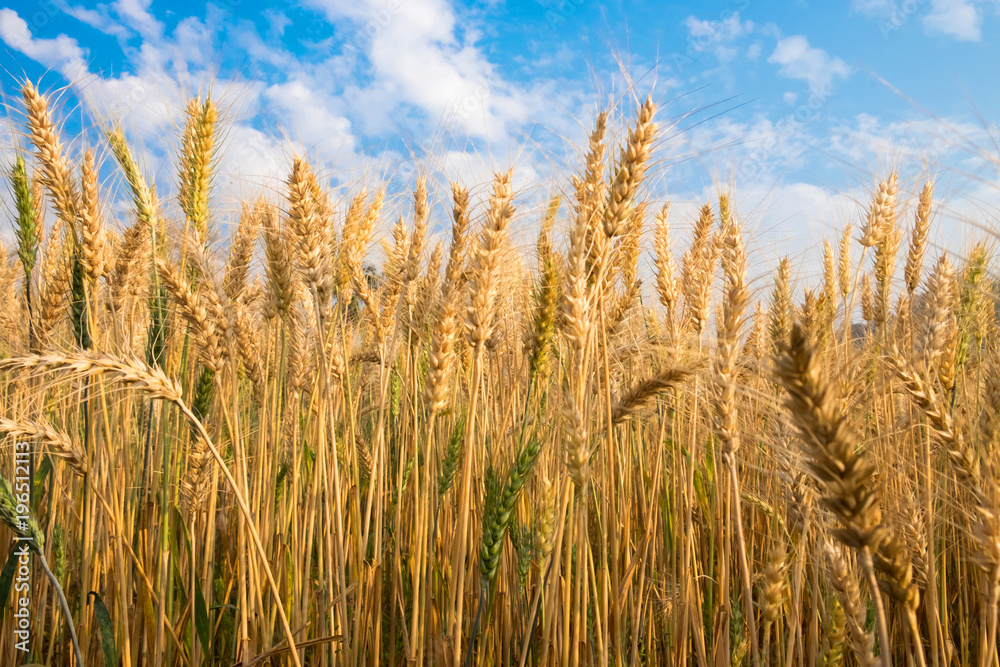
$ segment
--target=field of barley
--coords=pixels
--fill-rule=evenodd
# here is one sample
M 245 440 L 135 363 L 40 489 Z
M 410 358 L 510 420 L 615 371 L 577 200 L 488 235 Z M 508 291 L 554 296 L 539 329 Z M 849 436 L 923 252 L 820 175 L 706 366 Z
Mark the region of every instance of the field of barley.
M 871 199 L 812 260 L 823 276 L 811 284 L 788 259 L 773 274 L 751 283 L 743 217 L 724 188 L 691 220 L 678 220 L 646 188 L 662 133 L 652 99 L 623 99 L 614 113 L 595 116 L 578 168 L 547 194 L 548 205 L 525 206 L 506 167 L 487 182 L 436 183 L 418 175 L 404 200 L 372 180 L 335 193 L 306 154 L 289 154 L 286 180 L 243 203 L 237 224 L 224 224 L 213 195 L 224 120 L 207 94 L 188 102 L 169 191 L 159 190 L 119 126 L 101 127 L 97 146 L 63 134 L 58 104 L 30 81 L 22 81 L 20 152 L 3 170 L 12 201 L 4 222 L 14 246 L 0 251 L 0 603 L 0 663 L 58 665 L 422 665 L 461 666 L 590 665 L 991 667 L 997 663 L 1000 539 L 1000 339 L 989 237 L 958 255 L 937 254 L 928 240 L 935 215 L 934 177 L 885 170 L 871 185 Z M 28 607 L 21 612 L 21 545 L 30 549 Z M 537 243 L 515 243 L 513 228 L 537 229 Z M 28 654 L 17 647 L 25 623 L 31 638 Z

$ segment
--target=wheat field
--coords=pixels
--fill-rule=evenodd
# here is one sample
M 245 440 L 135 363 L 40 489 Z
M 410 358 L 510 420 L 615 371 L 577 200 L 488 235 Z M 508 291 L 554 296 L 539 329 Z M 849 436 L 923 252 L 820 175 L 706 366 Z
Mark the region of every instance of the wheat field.
M 0 663 L 10 665 L 590 665 L 884 665 L 988 667 L 996 664 L 1000 586 L 1000 333 L 987 243 L 956 256 L 928 254 L 935 207 L 933 178 L 908 195 L 891 168 L 879 178 L 860 221 L 823 245 L 821 282 L 801 284 L 790 261 L 751 286 L 742 216 L 724 190 L 694 220 L 670 221 L 669 204 L 647 194 L 659 135 L 653 101 L 627 101 L 629 121 L 619 134 L 598 114 L 580 163 L 542 207 L 521 207 L 510 171 L 438 192 L 419 176 L 407 201 L 393 202 L 380 183 L 361 183 L 336 196 L 305 155 L 290 158 L 285 181 L 245 203 L 233 229 L 222 226 L 213 196 L 223 119 L 208 95 L 189 101 L 169 193 L 159 192 L 120 127 L 103 127 L 97 147 L 65 136 L 51 98 L 26 80 L 21 87 L 22 149 L 4 170 L 12 201 L 7 221 L 15 247 L 0 252 L 0 543 L 11 546 L 0 558 Z M 31 549 L 28 654 L 18 648 L 16 605 L 20 544 Z M 539 231 L 530 249 L 511 240 L 514 222 Z M 30 477 L 17 470 L 23 448 L 30 450 Z

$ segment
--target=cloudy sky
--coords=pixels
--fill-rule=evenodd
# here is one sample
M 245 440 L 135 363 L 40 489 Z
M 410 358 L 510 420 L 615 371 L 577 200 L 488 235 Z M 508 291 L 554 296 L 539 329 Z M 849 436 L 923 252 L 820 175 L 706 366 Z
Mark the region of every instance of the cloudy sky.
M 730 187 L 757 240 L 775 256 L 800 250 L 858 218 L 872 181 L 897 166 L 905 195 L 914 193 L 927 175 L 936 179 L 943 204 L 937 234 L 946 245 L 972 223 L 992 224 L 997 196 L 995 121 L 999 110 L 1000 4 L 997 0 L 918 0 L 657 2 L 578 0 L 450 2 L 446 0 L 301 0 L 297 2 L 146 0 L 10 0 L 0 11 L 0 89 L 7 107 L 2 140 L 7 152 L 18 139 L 17 87 L 25 75 L 58 95 L 68 133 L 84 132 L 96 144 L 99 127 L 123 122 L 157 180 L 168 188 L 184 99 L 210 87 L 227 111 L 219 206 L 278 184 L 293 152 L 307 152 L 338 187 L 384 180 L 404 189 L 421 170 L 440 183 L 455 177 L 473 185 L 487 179 L 491 170 L 515 166 L 515 181 L 531 202 L 564 185 L 598 109 L 609 109 L 619 121 L 632 115 L 640 98 L 653 94 L 664 131 L 654 154 L 659 163 L 650 193 L 690 206 Z

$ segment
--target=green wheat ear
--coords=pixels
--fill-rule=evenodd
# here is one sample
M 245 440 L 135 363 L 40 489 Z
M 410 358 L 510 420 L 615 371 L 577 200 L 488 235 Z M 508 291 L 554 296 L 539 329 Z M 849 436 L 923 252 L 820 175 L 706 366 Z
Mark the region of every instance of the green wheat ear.
M 0 520 L 5 524 L 20 538 L 30 538 L 30 548 L 41 555 L 44 549 L 44 535 L 35 518 L 31 515 L 30 508 L 25 505 L 25 514 L 18 514 L 18 503 L 14 496 L 12 489 L 6 478 L 0 476 Z
M 442 496 L 452 487 L 455 475 L 462 453 L 462 446 L 465 427 L 465 416 L 462 416 L 456 424 L 447 449 L 446 454 L 441 466 L 441 471 L 439 475 L 438 486 L 439 496 Z
M 26 280 L 26 285 L 30 283 L 31 274 L 36 262 L 40 240 L 40 223 L 37 219 L 34 200 L 23 155 L 18 153 L 10 175 L 11 187 L 14 197 L 17 214 L 17 224 L 16 235 L 18 243 L 17 253 L 22 265 Z
M 505 484 L 501 483 L 492 467 L 488 467 L 486 473 L 486 496 L 484 513 L 482 542 L 480 552 L 481 560 L 480 565 L 484 583 L 488 584 L 495 577 L 499 564 L 503 546 L 519 494 L 540 453 L 541 443 L 537 440 L 531 440 L 520 451 Z

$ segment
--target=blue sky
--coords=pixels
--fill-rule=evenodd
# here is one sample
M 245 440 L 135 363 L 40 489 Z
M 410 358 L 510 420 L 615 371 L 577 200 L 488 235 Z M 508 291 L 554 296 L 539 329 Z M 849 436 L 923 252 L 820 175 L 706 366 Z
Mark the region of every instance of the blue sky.
M 139 146 L 148 169 L 167 186 L 185 97 L 209 87 L 228 110 L 217 202 L 223 207 L 282 179 L 292 153 L 304 151 L 322 165 L 335 187 L 385 179 L 402 189 L 411 183 L 416 170 L 477 185 L 494 169 L 516 165 L 515 180 L 532 202 L 566 182 L 597 109 L 610 109 L 620 125 L 648 92 L 662 105 L 658 117 L 665 130 L 654 157 L 661 161 L 650 192 L 681 203 L 680 216 L 723 186 L 731 187 L 747 221 L 774 256 L 801 249 L 857 220 L 873 179 L 897 166 L 904 194 L 912 194 L 929 174 L 937 180 L 942 203 L 939 240 L 949 245 L 969 220 L 990 225 L 997 198 L 995 122 L 999 110 L 1000 4 L 997 0 L 853 0 L 847 3 L 734 1 L 677 3 L 568 0 L 453 2 L 442 0 L 312 0 L 284 4 L 246 0 L 197 2 L 150 0 L 24 0 L 0 9 L 0 88 L 8 105 L 15 104 L 19 77 L 41 80 L 44 89 L 59 91 L 69 132 L 121 121 Z M 8 106 L 3 149 L 17 143 L 18 110 Z

